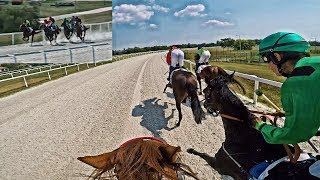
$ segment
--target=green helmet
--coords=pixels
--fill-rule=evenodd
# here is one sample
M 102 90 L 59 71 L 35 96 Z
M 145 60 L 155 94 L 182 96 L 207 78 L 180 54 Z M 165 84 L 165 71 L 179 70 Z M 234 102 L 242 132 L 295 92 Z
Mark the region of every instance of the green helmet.
M 270 35 L 263 39 L 259 45 L 259 51 L 258 55 L 269 52 L 291 51 L 298 52 L 308 52 L 310 45 L 306 40 L 299 35 L 295 33 L 282 32 L 278 32 Z

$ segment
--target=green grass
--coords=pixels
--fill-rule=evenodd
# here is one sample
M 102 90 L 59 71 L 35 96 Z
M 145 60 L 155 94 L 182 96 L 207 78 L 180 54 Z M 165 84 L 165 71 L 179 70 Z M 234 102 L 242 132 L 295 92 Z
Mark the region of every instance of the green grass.
M 44 72 L 39 74 L 28 76 L 26 78 L 28 85 L 26 88 L 24 82 L 23 78 L 20 78 L 3 82 L 0 82 L 0 98 L 3 97 L 10 95 L 15 93 L 44 83 L 50 81 L 48 77 L 48 73 Z M 51 79 L 54 80 L 66 76 L 64 68 L 56 70 L 50 72 Z M 75 67 L 68 67 L 67 70 L 67 74 L 69 75 L 78 72 L 78 67 L 74 66 Z M 82 64 L 80 65 L 79 66 L 79 70 L 82 71 L 88 69 L 87 64 Z M 97 66 L 99 66 L 103 64 L 114 62 L 112 61 L 103 61 L 96 63 L 96 65 Z M 14 77 L 25 75 L 25 73 L 17 73 L 19 74 L 14 74 Z M 93 64 L 88 64 L 90 69 L 91 68 L 95 67 L 95 65 Z M 8 75 L 10 76 L 6 78 L 10 78 L 12 76 Z M 38 72 L 36 69 L 34 72 Z M 3 79 L 5 78 L 0 77 Z M 30 71 L 29 74 L 31 73 Z
M 285 79 L 286 78 L 277 76 L 269 69 L 267 65 L 263 64 L 264 65 L 254 64 L 230 63 L 222 62 L 221 62 L 211 62 L 211 65 L 216 65 L 228 70 L 234 71 L 242 73 L 255 75 L 262 78 L 276 81 L 281 82 L 285 81 Z M 280 93 L 280 89 L 277 87 L 261 83 L 259 83 L 259 86 L 266 96 L 278 106 L 281 107 Z M 247 92 L 245 95 L 250 98 L 253 99 L 253 93 L 254 81 L 253 81 L 238 77 L 235 78 L 240 81 L 243 85 L 245 88 Z M 267 104 L 267 102 L 260 98 L 257 101 Z M 242 94 L 237 88 L 234 88 L 235 91 Z
M 51 0 L 53 1 L 49 1 L 43 2 L 41 6 L 40 7 L 40 17 L 46 17 L 60 15 L 72 13 L 77 12 L 86 11 L 104 7 L 110 7 L 112 6 L 112 2 L 96 1 L 82 1 L 76 2 L 76 7 L 61 7 L 49 6 L 57 2 L 61 2 L 63 1 Z

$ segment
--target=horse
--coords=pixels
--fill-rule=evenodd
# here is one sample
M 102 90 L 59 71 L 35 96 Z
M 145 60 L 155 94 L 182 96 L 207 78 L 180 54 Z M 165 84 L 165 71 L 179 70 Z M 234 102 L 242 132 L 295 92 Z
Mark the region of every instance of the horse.
M 172 146 L 159 139 L 152 137 L 139 137 L 130 140 L 121 145 L 121 146 L 113 151 L 94 156 L 90 156 L 78 157 L 77 159 L 97 169 L 88 177 L 95 179 L 102 179 L 104 174 L 107 174 L 108 178 L 116 177 L 119 180 L 142 180 L 146 179 L 153 180 L 167 179 L 178 180 L 181 175 L 186 175 L 198 180 L 196 175 L 189 166 L 178 162 L 179 158 L 179 153 L 182 149 L 178 146 Z
M 65 37 L 69 40 L 73 34 L 73 29 L 67 24 L 66 20 L 64 20 L 61 25 L 64 29 L 64 33 Z
M 198 82 L 199 82 L 200 90 L 199 94 L 202 95 L 202 90 L 201 79 L 205 79 L 206 84 L 207 83 L 211 80 L 218 76 L 223 76 L 227 77 L 228 75 L 228 73 L 222 68 L 218 66 L 205 65 L 204 69 L 203 66 L 199 66 L 197 70 L 196 68 L 196 74 Z M 200 71 L 199 69 L 200 67 Z
M 30 33 L 30 31 L 25 23 L 24 23 L 20 25 L 19 29 L 22 33 L 23 31 L 23 37 L 22 39 L 27 42 L 28 40 L 29 42 L 29 38 L 31 35 L 31 46 L 33 42 L 34 35 L 39 33 L 42 31 L 36 31 L 33 29 Z
M 42 23 L 39 28 L 39 29 L 43 29 L 45 33 L 45 35 L 50 42 L 51 45 L 52 43 L 52 41 L 55 40 L 56 42 L 57 36 L 57 32 L 58 30 L 53 31 L 50 27 L 47 26 L 43 23 Z
M 85 37 L 87 29 L 89 29 L 88 27 L 84 26 L 85 25 L 78 23 L 80 22 L 76 22 L 75 26 L 77 37 L 81 39 L 82 42 L 84 42 Z
M 204 106 L 208 111 L 209 113 L 216 112 L 220 113 L 223 122 L 225 133 L 225 141 L 214 157 L 210 157 L 208 154 L 199 152 L 191 148 L 188 149 L 187 152 L 199 156 L 208 162 L 208 164 L 221 174 L 232 176 L 235 180 L 243 180 L 250 177 L 249 170 L 256 165 L 266 160 L 269 162 L 273 162 L 288 155 L 282 144 L 268 144 L 264 139 L 261 133 L 253 128 L 254 121 L 256 116 L 252 114 L 239 98 L 228 87 L 234 74 L 234 73 L 228 77 L 220 76 L 210 81 L 207 88 L 204 89 L 205 99 Z M 270 179 L 274 178 L 278 175 L 271 176 L 269 172 Z M 303 177 L 313 178 L 308 176 L 309 175 Z M 294 163 L 291 167 L 295 166 Z M 293 149 L 290 145 L 291 150 Z
M 197 81 L 196 76 L 192 73 L 186 70 L 182 69 L 177 69 L 172 72 L 172 84 L 170 83 L 167 84 L 163 92 L 164 94 L 165 92 L 167 87 L 171 87 L 173 89 L 173 93 L 175 97 L 176 107 L 179 113 L 179 120 L 176 126 L 179 127 L 182 119 L 181 107 L 181 103 L 186 101 L 186 100 L 189 96 L 191 99 L 191 106 L 194 117 L 195 123 L 200 124 L 202 119 L 204 118 L 204 112 L 200 104 L 200 102 L 197 93 Z

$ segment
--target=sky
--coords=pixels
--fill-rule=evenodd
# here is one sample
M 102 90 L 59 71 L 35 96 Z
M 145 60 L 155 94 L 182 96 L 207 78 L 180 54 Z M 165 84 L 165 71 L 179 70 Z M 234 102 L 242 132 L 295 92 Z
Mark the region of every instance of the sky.
M 320 22 L 319 18 L 320 6 L 320 0 L 218 0 L 113 0 L 113 18 L 113 50 L 120 50 L 124 48 L 137 47 L 194 43 L 211 43 L 224 38 L 229 37 L 235 39 L 262 39 L 269 35 L 280 31 L 293 32 L 297 33 L 309 41 L 320 40 Z

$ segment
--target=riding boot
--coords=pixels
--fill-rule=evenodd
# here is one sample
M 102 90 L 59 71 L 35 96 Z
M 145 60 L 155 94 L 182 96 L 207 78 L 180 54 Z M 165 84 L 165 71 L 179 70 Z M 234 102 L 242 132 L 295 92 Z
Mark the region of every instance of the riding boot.
M 170 81 L 170 77 L 173 70 L 174 72 L 175 67 L 171 66 L 169 68 L 169 74 L 167 80 Z

